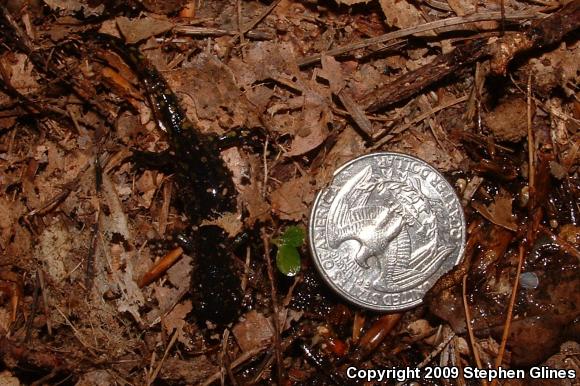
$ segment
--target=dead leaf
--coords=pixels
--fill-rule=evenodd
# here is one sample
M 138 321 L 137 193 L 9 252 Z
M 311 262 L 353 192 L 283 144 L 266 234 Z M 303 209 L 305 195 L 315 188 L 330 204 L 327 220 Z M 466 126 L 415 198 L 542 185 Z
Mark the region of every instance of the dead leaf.
M 293 46 L 289 43 L 260 42 L 249 48 L 243 63 L 237 62 L 232 63 L 232 67 L 238 76 L 240 83 L 248 86 L 258 81 L 269 79 L 275 79 L 279 78 L 300 81 L 302 77 L 301 73 L 296 62 L 296 56 Z
M 274 328 L 272 322 L 272 316 L 266 318 L 262 313 L 252 310 L 244 315 L 238 323 L 233 327 L 232 332 L 242 351 L 249 351 L 253 349 L 261 347 L 272 339 L 274 332 Z M 297 311 L 283 307 L 278 314 L 278 320 L 281 331 L 283 332 L 289 329 L 292 323 L 301 319 L 304 313 L 303 311 Z
M 330 56 L 326 55 L 322 55 L 321 60 L 322 67 L 322 71 L 318 71 L 318 75 L 323 77 L 329 81 L 331 91 L 335 94 L 338 94 L 345 87 L 346 83 L 344 79 L 342 74 L 342 70 L 340 64 L 337 60 Z
M 494 198 L 494 202 L 487 206 L 484 205 L 479 202 L 473 202 L 471 206 L 475 209 L 484 217 L 495 224 L 513 231 L 517 231 L 517 224 L 515 221 L 515 217 L 512 212 L 512 205 L 513 199 L 508 192 L 502 189 Z
M 501 141 L 505 141 L 516 142 L 527 136 L 527 102 L 522 98 L 508 97 L 495 107 L 494 110 L 486 114 L 484 118 L 485 123 L 489 129 L 493 132 L 494 137 Z M 532 105 L 532 111 L 535 112 L 535 107 Z
M 451 9 L 455 12 L 457 16 L 463 16 L 467 14 L 468 12 L 472 12 L 475 11 L 475 7 L 474 3 L 473 3 L 468 0 L 447 0 L 447 2 Z
M 2 62 L 8 73 L 10 85 L 21 93 L 25 95 L 36 92 L 38 91 L 39 87 L 37 80 L 37 76 L 33 73 L 34 66 L 33 65 L 25 54 L 16 53 L 16 54 L 5 55 L 1 58 Z
M 306 175 L 291 180 L 282 184 L 279 188 L 272 192 L 271 196 L 272 208 L 279 218 L 287 220 L 300 221 L 307 216 L 308 210 L 308 206 L 312 201 L 314 196 L 313 187 L 310 183 L 310 176 Z
M 6 308 L 0 308 L 0 334 L 6 334 L 10 331 L 10 327 L 12 323 L 12 312 Z M 1 373 L 0 375 L 0 381 L 2 380 Z M 4 384 L 2 383 L 0 382 L 0 384 Z
M 99 216 L 102 222 L 101 227 L 102 230 L 110 235 L 117 233 L 123 236 L 126 241 L 133 240 L 130 230 L 127 217 L 123 210 L 123 207 L 117 192 L 117 188 L 113 183 L 109 175 L 103 174 L 102 183 L 102 192 L 109 209 L 109 215 Z
M 489 2 L 478 4 L 470 0 L 447 0 L 447 2 L 451 8 L 456 14 L 458 16 L 463 16 L 475 13 L 476 12 L 482 12 L 485 10 L 494 11 L 498 11 L 497 4 L 494 4 L 494 2 Z M 481 30 L 489 30 L 498 28 L 498 21 L 484 21 L 482 22 L 477 22 L 472 24 Z
M 458 169 L 460 164 L 463 160 L 464 155 L 455 148 L 448 151 L 441 148 L 435 141 L 431 135 L 413 130 L 407 130 L 407 133 L 413 135 L 405 135 L 404 140 L 391 144 L 383 150 L 396 151 L 413 155 L 429 163 L 434 166 L 439 170 L 444 172 Z
M 285 307 L 279 311 L 279 320 L 281 331 L 285 331 L 291 327 L 292 323 L 300 320 L 304 314 L 304 311 L 300 311 Z
M 561 87 L 568 96 L 576 95 L 577 89 L 576 85 L 580 84 L 580 40 L 568 45 L 564 42 L 556 49 L 545 53 L 538 58 L 534 58 L 530 59 L 530 63 L 534 85 L 542 94 L 547 95 L 556 87 Z
M 80 376 L 75 386 L 107 386 L 114 385 L 117 383 L 114 376 L 107 370 L 95 370 L 86 373 Z
M 262 314 L 254 310 L 252 310 L 243 316 L 241 321 L 233 327 L 232 332 L 241 349 L 244 351 L 248 351 L 262 346 L 266 342 L 270 340 L 273 336 L 274 330 L 269 319 Z
M 329 133 L 328 126 L 332 119 L 332 112 L 327 104 L 327 100 L 320 95 L 310 91 L 306 91 L 304 95 L 303 113 L 302 118 L 299 122 L 298 132 L 295 136 L 287 156 L 294 156 L 303 154 L 314 149 L 324 142 Z
M 87 234 L 80 231 L 74 227 L 70 227 L 61 221 L 56 221 L 45 228 L 36 241 L 34 246 L 33 255 L 36 260 L 42 264 L 43 268 L 54 282 L 60 282 L 71 276 L 74 278 L 77 276 L 85 277 L 82 271 L 74 271 L 75 265 L 75 261 L 70 258 L 75 255 L 80 251 L 84 249 L 87 244 Z
M 115 18 L 118 27 L 128 44 L 133 44 L 149 38 L 163 33 L 169 31 L 173 28 L 173 23 L 167 19 L 147 17 L 136 19 L 132 19 L 123 16 Z
M 578 246 L 580 246 L 580 227 L 576 226 L 572 224 L 566 224 L 561 227 L 560 231 L 559 236 L 560 237 L 573 245 Z
M 350 6 L 362 3 L 368 4 L 371 0 L 336 0 L 337 4 L 344 4 Z
M 172 285 L 181 291 L 189 289 L 190 283 L 190 276 L 192 268 L 191 266 L 192 262 L 192 258 L 184 254 L 181 259 L 168 270 L 167 276 Z
M 25 205 L 19 200 L 10 201 L 7 197 L 0 196 L 0 248 L 4 251 L 3 258 L 8 260 L 7 256 L 13 256 L 17 259 L 23 256 L 29 256 L 33 245 L 32 241 L 31 234 L 28 230 L 19 224 L 19 220 L 27 211 Z
M 44 0 L 44 2 L 48 7 L 54 11 L 60 11 L 61 14 L 72 15 L 77 12 L 81 11 L 85 17 L 92 16 L 100 16 L 105 9 L 105 4 L 97 2 L 94 8 L 89 5 L 91 4 L 84 1 L 74 0 Z
M 326 55 L 322 55 L 321 62 L 323 70 L 317 74 L 328 80 L 332 93 L 337 96 L 344 107 L 358 126 L 362 130 L 370 137 L 372 137 L 373 133 L 372 125 L 361 106 L 359 106 L 353 98 L 349 89 L 345 89 L 346 83 L 343 76 L 341 67 L 338 61 L 332 57 Z
M 220 367 L 217 366 L 204 355 L 199 355 L 192 358 L 188 358 L 184 360 L 168 356 L 164 361 L 159 374 L 159 378 L 166 381 L 168 383 L 185 383 L 195 385 L 195 384 L 200 385 L 205 381 L 213 374 L 217 371 L 220 371 Z
M 136 180 L 135 184 L 135 188 L 139 194 L 139 205 L 140 205 L 146 208 L 150 208 L 154 196 L 157 191 L 160 187 L 164 179 L 164 175 L 160 173 L 147 170 Z
M 387 19 L 387 24 L 396 27 L 403 29 L 417 26 L 426 22 L 420 11 L 414 6 L 405 0 L 379 0 L 382 9 L 384 14 Z
M 245 220 L 246 226 L 251 227 L 257 221 L 266 221 L 270 218 L 271 208 L 267 201 L 264 198 L 261 191 L 261 183 L 255 180 L 249 185 L 240 190 L 240 199 L 244 204 L 248 211 L 248 216 Z
M 186 110 L 187 115 L 192 121 L 197 122 L 203 131 L 221 133 L 225 131 L 241 127 L 253 128 L 262 126 L 253 106 L 247 99 L 236 84 L 233 74 L 229 68 L 214 56 L 206 54 L 199 54 L 186 68 L 170 71 L 164 74 L 171 88 L 179 95 L 183 95 L 182 103 Z
M 145 302 L 144 296 L 137 284 L 139 257 L 133 244 L 132 231 L 117 192 L 117 188 L 108 174 L 102 173 L 102 193 L 109 210 L 107 215 L 101 213 L 100 220 L 100 229 L 104 235 L 106 247 L 110 249 L 114 244 L 118 250 L 118 261 L 107 262 L 113 267 L 112 274 L 106 276 L 118 286 L 122 295 L 116 302 L 117 310 L 121 312 L 128 312 L 138 323 L 143 323 L 140 311 Z M 96 267 L 97 272 L 104 272 L 107 259 L 112 259 L 112 256 L 102 253 L 106 256 L 94 260 L 100 263 Z M 99 290 L 105 292 L 104 287 Z M 105 287 L 109 283 L 104 283 Z
M 13 376 L 9 371 L 5 370 L 0 373 L 0 384 L 4 385 L 5 386 L 20 386 L 21 384 L 18 378 Z
M 192 344 L 191 339 L 187 338 L 184 333 L 183 328 L 187 322 L 186 323 L 185 317 L 191 312 L 192 308 L 192 303 L 189 299 L 183 302 L 178 304 L 162 319 L 162 324 L 169 337 L 175 329 L 177 336 L 177 340 L 185 345 L 190 349 Z
M 216 225 L 225 230 L 229 237 L 234 237 L 239 234 L 242 230 L 244 224 L 239 213 L 228 212 L 223 214 L 215 220 L 207 220 L 203 221 L 201 225 Z
M 117 37 L 121 37 L 118 29 L 116 21 L 112 19 L 108 19 L 103 22 L 98 32 L 101 33 L 106 34 Z
M 177 12 L 182 8 L 186 2 L 186 0 L 143 0 L 142 3 L 145 8 L 149 11 L 158 14 L 163 14 L 165 15 Z

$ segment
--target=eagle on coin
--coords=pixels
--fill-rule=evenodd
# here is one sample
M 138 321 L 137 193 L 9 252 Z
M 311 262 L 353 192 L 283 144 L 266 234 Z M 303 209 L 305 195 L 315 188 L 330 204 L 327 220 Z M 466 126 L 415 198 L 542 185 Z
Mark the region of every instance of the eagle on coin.
M 411 287 L 433 273 L 439 266 L 443 258 L 450 254 L 453 247 L 438 245 L 436 216 L 429 200 L 421 191 L 420 181 L 394 181 L 373 177 L 372 167 L 368 165 L 358 172 L 341 187 L 330 207 L 327 224 L 328 245 L 335 250 L 340 248 L 343 243 L 353 240 L 358 243 L 358 249 L 353 257 L 357 265 L 364 270 L 371 268 L 368 261 L 372 258 L 377 263 L 379 275 L 372 284 L 375 289 L 384 292 L 392 292 Z M 421 234 L 426 242 L 418 248 L 412 248 L 409 230 L 412 226 L 416 234 Z

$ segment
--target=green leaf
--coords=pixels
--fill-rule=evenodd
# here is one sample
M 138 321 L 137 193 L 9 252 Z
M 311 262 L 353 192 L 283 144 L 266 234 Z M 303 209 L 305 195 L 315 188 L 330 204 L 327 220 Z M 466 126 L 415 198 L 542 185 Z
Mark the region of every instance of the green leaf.
M 277 246 L 288 245 L 295 247 L 299 247 L 304 243 L 305 235 L 305 231 L 302 227 L 296 226 L 289 226 L 279 238 L 272 240 Z
M 276 259 L 277 266 L 280 272 L 288 276 L 295 276 L 300 270 L 301 265 L 300 260 L 300 255 L 297 248 L 301 246 L 304 242 L 305 236 L 305 231 L 302 227 L 296 226 L 289 226 L 280 237 L 273 239 L 272 241 L 278 248 Z
M 276 259 L 276 264 L 280 272 L 287 276 L 295 276 L 299 272 L 301 267 L 300 256 L 298 251 L 295 246 L 287 245 L 283 245 L 278 248 Z

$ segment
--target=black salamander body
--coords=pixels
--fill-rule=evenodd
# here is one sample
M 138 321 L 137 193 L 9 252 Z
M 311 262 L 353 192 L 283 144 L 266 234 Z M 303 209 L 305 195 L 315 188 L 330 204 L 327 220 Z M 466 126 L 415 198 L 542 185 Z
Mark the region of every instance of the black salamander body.
M 194 227 L 198 227 L 194 237 L 193 252 L 196 256 L 197 265 L 192 276 L 192 292 L 200 321 L 207 320 L 220 324 L 226 324 L 234 320 L 239 316 L 242 297 L 239 278 L 232 266 L 232 242 L 218 226 L 199 226 L 203 220 L 217 218 L 221 213 L 236 210 L 236 192 L 232 179 L 232 174 L 221 158 L 216 138 L 202 134 L 185 115 L 176 96 L 160 73 L 144 58 L 137 48 L 125 45 L 121 40 L 108 36 L 102 37 L 109 46 L 115 49 L 132 68 L 136 72 L 146 91 L 157 125 L 168 134 L 171 151 L 169 156 L 183 203 L 184 209 Z
M 192 222 L 209 218 L 215 218 L 222 213 L 235 210 L 236 198 L 236 193 L 231 173 L 224 163 L 219 154 L 219 148 L 214 137 L 203 135 L 186 116 L 179 103 L 178 99 L 162 76 L 143 56 L 137 48 L 126 46 L 122 42 L 115 40 L 115 48 L 134 69 L 145 87 L 150 104 L 158 126 L 163 130 L 167 132 L 174 157 L 174 168 L 179 185 L 183 193 L 190 189 L 191 200 L 184 203 L 186 212 Z

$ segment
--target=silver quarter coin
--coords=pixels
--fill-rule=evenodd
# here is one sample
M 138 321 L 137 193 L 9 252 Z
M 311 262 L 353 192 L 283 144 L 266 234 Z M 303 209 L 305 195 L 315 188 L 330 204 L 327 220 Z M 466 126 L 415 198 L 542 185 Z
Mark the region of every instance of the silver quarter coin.
M 411 308 L 421 303 L 425 294 L 443 274 L 447 272 L 462 259 L 465 241 L 465 221 L 460 202 L 453 188 L 437 170 L 422 160 L 405 154 L 383 152 L 362 156 L 347 163 L 337 170 L 330 185 L 318 193 L 311 212 L 309 228 L 309 242 L 314 261 L 325 282 L 339 294 L 356 305 L 376 311 L 393 311 Z

